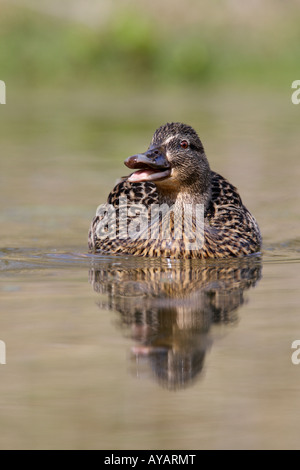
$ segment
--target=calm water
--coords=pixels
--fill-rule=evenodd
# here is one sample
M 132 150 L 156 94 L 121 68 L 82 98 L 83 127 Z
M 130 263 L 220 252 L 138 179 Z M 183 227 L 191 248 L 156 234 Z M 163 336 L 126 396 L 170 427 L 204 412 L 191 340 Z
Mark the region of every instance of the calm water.
M 80 95 L 65 93 L 24 95 L 11 93 L 6 105 L 0 107 L 0 206 L 0 306 L 0 357 L 4 363 L 3 348 L 5 342 L 6 364 L 0 364 L 0 449 L 181 449 L 300 448 L 300 366 L 292 363 L 292 342 L 300 338 L 299 141 L 299 109 L 290 103 L 290 96 L 239 93 L 232 91 L 212 91 L 199 96 L 141 95 L 106 97 L 100 93 Z M 182 120 L 194 126 L 202 138 L 212 168 L 230 179 L 239 189 L 245 203 L 259 221 L 264 239 L 263 254 L 248 259 L 209 263 L 135 259 L 128 257 L 91 256 L 87 251 L 87 231 L 97 205 L 102 203 L 118 177 L 128 173 L 122 162 L 129 155 L 146 149 L 155 128 L 169 120 Z

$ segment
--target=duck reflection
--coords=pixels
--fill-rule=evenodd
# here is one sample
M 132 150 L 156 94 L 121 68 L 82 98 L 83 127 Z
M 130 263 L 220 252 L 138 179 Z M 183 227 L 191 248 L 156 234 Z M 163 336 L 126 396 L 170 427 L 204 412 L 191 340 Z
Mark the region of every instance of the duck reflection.
M 228 324 L 236 321 L 238 308 L 244 303 L 244 291 L 254 286 L 261 277 L 261 259 L 255 258 L 205 264 L 198 262 L 163 261 L 153 264 L 144 260 L 119 259 L 99 260 L 94 259 L 94 264 L 89 273 L 94 290 L 100 294 L 99 306 L 103 309 L 113 310 L 120 313 L 119 325 L 128 332 L 136 344 L 131 349 L 138 365 L 144 357 L 149 362 L 156 378 L 162 386 L 175 390 L 191 384 L 203 368 L 206 351 L 210 345 L 209 332 L 211 325 L 217 323 Z

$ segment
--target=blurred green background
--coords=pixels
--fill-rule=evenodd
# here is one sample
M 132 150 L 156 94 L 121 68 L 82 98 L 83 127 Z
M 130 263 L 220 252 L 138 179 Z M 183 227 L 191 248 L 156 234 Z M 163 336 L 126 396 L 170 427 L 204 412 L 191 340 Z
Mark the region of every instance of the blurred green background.
M 200 85 L 249 84 L 253 86 L 280 87 L 297 73 L 300 56 L 300 8 L 297 0 L 286 2 L 275 0 L 241 2 L 237 0 L 204 1 L 190 0 L 183 2 L 176 0 L 149 1 L 143 0 L 69 0 L 48 2 L 44 0 L 2 0 L 0 23 L 0 61 L 1 79 L 13 85 L 35 87 L 63 87 L 116 86 L 120 87 L 143 86 L 147 87 Z
M 194 126 L 203 142 L 212 169 L 226 177 L 239 188 L 244 201 L 260 222 L 266 243 L 285 239 L 288 231 L 292 238 L 297 231 L 295 221 L 299 216 L 294 194 L 299 188 L 298 127 L 300 106 L 293 105 L 291 83 L 300 78 L 300 5 L 298 1 L 283 2 L 278 0 L 242 2 L 238 0 L 203 1 L 155 0 L 63 0 L 0 0 L 0 79 L 6 82 L 6 105 L 0 105 L 0 131 L 1 153 L 0 161 L 1 215 L 0 235 L 7 246 L 33 245 L 34 236 L 42 246 L 79 246 L 85 251 L 88 227 L 98 204 L 105 200 L 116 179 L 127 172 L 123 162 L 127 156 L 146 149 L 155 129 L 168 121 L 181 121 Z M 274 218 L 283 223 L 274 231 Z

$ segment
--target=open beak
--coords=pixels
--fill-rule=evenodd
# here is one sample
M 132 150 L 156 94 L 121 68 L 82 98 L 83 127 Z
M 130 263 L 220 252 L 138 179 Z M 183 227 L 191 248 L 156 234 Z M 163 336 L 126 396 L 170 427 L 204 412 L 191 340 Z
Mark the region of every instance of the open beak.
M 171 168 L 169 163 L 167 159 L 163 148 L 159 147 L 151 146 L 146 152 L 141 154 L 137 154 L 127 158 L 124 163 L 129 168 L 138 170 L 130 175 L 128 178 L 128 182 L 133 182 L 156 181 L 165 179 L 169 177 L 171 173 Z

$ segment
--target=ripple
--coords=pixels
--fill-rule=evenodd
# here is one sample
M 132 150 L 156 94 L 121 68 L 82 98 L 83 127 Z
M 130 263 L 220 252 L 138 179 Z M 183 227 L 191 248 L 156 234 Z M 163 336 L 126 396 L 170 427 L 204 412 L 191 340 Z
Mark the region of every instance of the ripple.
M 292 262 L 300 262 L 300 241 L 299 237 L 294 239 L 288 240 L 277 243 L 267 245 L 263 247 L 263 261 L 268 263 L 273 262 L 285 262 L 283 263 Z
M 196 266 L 200 264 L 224 264 L 231 263 L 233 259 L 221 260 L 184 260 L 156 259 L 119 255 L 98 254 L 93 254 L 86 252 L 81 252 L 78 247 L 71 251 L 62 249 L 52 248 L 45 250 L 34 247 L 15 248 L 9 247 L 5 247 L 0 250 L 0 272 L 4 272 L 26 270 L 83 267 L 87 268 L 103 266 L 107 263 L 116 267 L 120 266 L 129 268 L 158 267 L 180 268 L 187 263 L 191 264 Z M 263 263 L 298 263 L 300 260 L 300 238 L 290 239 L 277 243 L 265 244 L 261 253 L 257 253 L 249 256 L 263 259 Z

